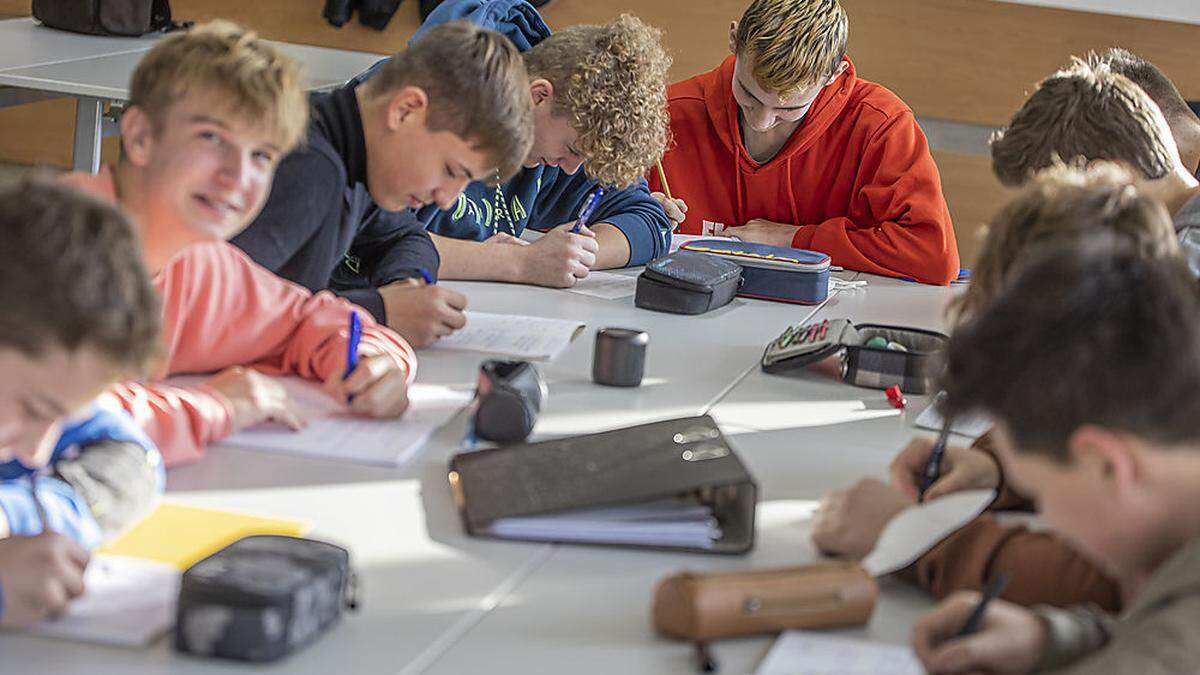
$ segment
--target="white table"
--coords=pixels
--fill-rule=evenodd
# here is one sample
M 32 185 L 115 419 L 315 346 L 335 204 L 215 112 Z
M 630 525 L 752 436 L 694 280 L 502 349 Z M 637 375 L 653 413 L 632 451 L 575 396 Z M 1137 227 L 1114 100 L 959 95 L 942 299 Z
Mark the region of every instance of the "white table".
M 103 108 L 106 103 L 127 101 L 129 79 L 141 58 L 162 35 L 157 33 L 137 38 L 117 38 L 82 35 L 46 28 L 29 18 L 0 20 L 0 107 L 65 96 L 74 97 L 77 102 L 73 149 L 73 169 L 95 172 L 99 168 L 101 138 L 105 135 Z M 377 54 L 267 41 L 284 53 L 304 63 L 309 72 L 310 90 L 319 91 L 337 87 L 383 58 Z
M 171 471 L 169 497 L 191 503 L 308 520 L 319 534 L 350 546 L 364 582 L 364 605 L 314 646 L 264 672 L 311 673 L 486 672 L 691 672 L 691 647 L 655 637 L 649 625 L 649 593 L 658 579 L 681 569 L 734 569 L 795 564 L 816 558 L 807 537 L 807 515 L 821 493 L 866 474 L 881 475 L 906 429 L 905 420 L 887 410 L 870 416 L 837 401 L 876 405 L 880 392 L 812 379 L 760 378 L 757 363 L 764 345 L 788 324 L 853 310 L 855 320 L 874 320 L 874 313 L 933 317 L 949 292 L 874 279 L 865 293 L 837 296 L 821 309 L 738 299 L 726 308 L 695 318 L 638 311 L 629 299 L 610 301 L 559 291 L 498 284 L 448 282 L 448 286 L 467 293 L 473 310 L 575 318 L 589 325 L 561 357 L 544 369 L 551 392 L 535 433 L 542 437 L 602 429 L 710 411 L 721 421 L 763 489 L 757 548 L 748 556 L 710 556 L 477 540 L 464 536 L 446 486 L 446 461 L 459 447 L 466 415 L 458 416 L 438 432 L 416 460 L 397 469 L 356 466 L 215 447 L 204 461 Z M 24 673 L 33 662 L 55 673 L 207 673 L 243 671 L 242 665 L 174 656 L 165 641 L 145 651 L 120 650 L 3 634 L 0 638 L 0 673 Z M 605 388 L 589 382 L 594 330 L 609 325 L 643 328 L 651 333 L 646 383 L 638 389 Z M 884 582 L 885 593 L 868 628 L 852 632 L 891 642 L 903 642 L 912 616 L 928 603 L 920 593 L 894 582 Z M 426 351 L 420 353 L 419 382 L 471 385 L 481 355 Z M 743 403 L 813 403 L 805 425 L 759 432 L 760 420 L 743 415 Z M 771 644 L 766 637 L 718 643 L 714 648 L 725 672 L 748 672 Z

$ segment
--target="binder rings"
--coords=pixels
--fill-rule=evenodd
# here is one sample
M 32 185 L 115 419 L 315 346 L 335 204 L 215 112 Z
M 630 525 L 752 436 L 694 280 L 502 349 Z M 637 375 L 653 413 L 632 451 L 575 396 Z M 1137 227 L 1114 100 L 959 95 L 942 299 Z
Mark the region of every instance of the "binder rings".
M 726 554 L 746 553 L 753 547 L 757 487 L 752 477 L 709 415 L 664 421 L 595 434 L 461 453 L 451 458 L 448 479 L 466 531 L 473 536 L 569 543 L 603 544 Z

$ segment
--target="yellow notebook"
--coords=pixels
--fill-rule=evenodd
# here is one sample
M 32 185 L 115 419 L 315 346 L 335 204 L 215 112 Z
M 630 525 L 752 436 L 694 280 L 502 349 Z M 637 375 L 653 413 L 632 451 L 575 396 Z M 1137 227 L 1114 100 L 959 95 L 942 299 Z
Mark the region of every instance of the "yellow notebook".
M 184 570 L 205 557 L 245 536 L 264 534 L 298 536 L 309 530 L 309 525 L 301 521 L 263 517 L 235 512 L 196 507 L 164 501 L 145 519 L 111 543 L 100 548 L 95 552 L 153 560 L 168 564 Z

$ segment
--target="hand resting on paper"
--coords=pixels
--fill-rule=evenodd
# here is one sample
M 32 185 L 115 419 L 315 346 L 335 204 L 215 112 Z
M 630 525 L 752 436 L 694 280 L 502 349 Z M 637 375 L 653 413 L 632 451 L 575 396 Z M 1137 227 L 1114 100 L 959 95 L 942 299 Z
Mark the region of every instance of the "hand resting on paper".
M 45 533 L 35 536 L 22 536 L 0 539 L 0 586 L 4 594 L 3 612 L 0 616 L 0 627 L 27 627 L 62 611 L 70 601 L 84 592 L 84 572 L 89 560 L 89 554 L 70 539 L 55 533 Z
M 236 366 L 224 370 L 205 381 L 205 385 L 225 398 L 232 412 L 231 431 L 236 432 L 263 422 L 275 421 L 293 430 L 303 429 L 306 423 L 301 417 L 283 385 L 271 377 L 266 376 L 251 368 Z
M 930 486 L 925 495 L 927 501 L 961 491 L 977 489 L 995 489 L 999 486 L 1001 475 L 999 466 L 992 456 L 974 448 L 947 445 L 943 456 L 940 477 Z M 914 500 L 918 498 L 920 485 L 935 441 L 927 438 L 915 438 L 894 459 L 889 469 L 892 486 Z
M 325 390 L 340 401 L 347 401 L 349 409 L 356 414 L 376 418 L 387 418 L 398 417 L 409 407 L 407 375 L 389 355 L 374 355 L 361 359 L 352 373 L 343 380 L 343 372 L 332 372 L 324 384 Z
M 879 480 L 867 478 L 844 490 L 833 491 L 822 497 L 815 519 L 812 535 L 813 542 L 824 554 L 860 560 L 873 550 L 881 534 L 889 521 L 902 511 L 915 503 L 915 499 Z

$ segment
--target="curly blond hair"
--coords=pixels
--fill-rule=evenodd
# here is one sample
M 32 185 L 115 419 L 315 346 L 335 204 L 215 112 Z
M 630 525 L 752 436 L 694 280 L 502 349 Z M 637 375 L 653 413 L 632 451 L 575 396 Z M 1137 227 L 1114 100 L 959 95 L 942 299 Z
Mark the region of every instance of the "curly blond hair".
M 738 23 L 735 35 L 736 53 L 740 56 L 745 55 L 753 60 L 753 73 L 759 85 L 769 92 L 787 98 L 806 88 L 821 84 L 835 73 L 845 54 L 848 36 L 848 17 L 837 0 L 755 0 L 746 11 Z
M 579 135 L 576 147 L 585 160 L 584 171 L 604 185 L 627 186 L 644 173 L 663 154 L 668 138 L 666 79 L 671 60 L 660 43 L 661 32 L 631 15 L 624 14 L 604 26 L 580 25 L 568 27 L 552 35 L 525 53 L 526 66 L 531 78 L 540 77 L 549 81 L 555 90 L 555 114 L 566 117 Z

